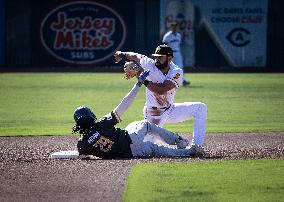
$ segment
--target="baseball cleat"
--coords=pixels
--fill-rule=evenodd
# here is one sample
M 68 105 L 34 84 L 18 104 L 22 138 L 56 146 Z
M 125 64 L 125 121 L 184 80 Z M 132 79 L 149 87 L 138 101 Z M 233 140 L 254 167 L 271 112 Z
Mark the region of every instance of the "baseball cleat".
M 186 87 L 188 87 L 190 84 L 190 82 L 185 80 L 183 82 L 183 86 Z
M 190 154 L 190 156 L 195 157 L 205 157 L 206 155 L 206 153 L 202 147 L 197 145 L 191 145 L 189 148 L 189 146 L 185 148 L 189 150 Z
M 185 149 L 188 145 L 189 144 L 188 140 L 185 139 L 180 136 L 179 137 L 176 143 L 178 149 Z

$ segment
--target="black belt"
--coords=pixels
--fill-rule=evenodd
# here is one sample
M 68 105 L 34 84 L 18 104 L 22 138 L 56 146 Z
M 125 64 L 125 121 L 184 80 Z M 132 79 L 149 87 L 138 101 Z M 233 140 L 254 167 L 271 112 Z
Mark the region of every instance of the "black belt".
M 172 106 L 170 105 L 170 106 L 161 108 L 155 107 L 153 107 L 151 108 L 155 110 L 160 109 L 165 109 L 166 110 L 170 108 Z

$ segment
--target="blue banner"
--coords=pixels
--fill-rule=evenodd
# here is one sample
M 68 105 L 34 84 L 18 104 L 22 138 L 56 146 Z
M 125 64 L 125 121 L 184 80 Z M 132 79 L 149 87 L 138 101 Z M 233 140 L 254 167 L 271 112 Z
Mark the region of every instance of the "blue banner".
M 33 51 L 33 55 L 40 55 L 40 57 L 33 57 L 33 64 L 66 65 L 86 65 L 91 66 L 96 65 L 114 65 L 114 59 L 113 54 L 118 50 L 131 49 L 133 45 L 135 34 L 127 34 L 127 30 L 135 26 L 135 18 L 131 17 L 134 13 L 126 8 L 122 8 L 119 2 L 106 1 L 99 3 L 92 1 L 73 1 L 64 3 L 52 1 L 46 4 L 47 9 L 43 9 L 40 1 L 34 0 L 33 7 L 33 23 L 36 30 L 34 38 L 41 41 L 34 40 Z
M 5 5 L 4 0 L 0 0 L 0 65 L 4 65 L 5 63 L 5 54 L 6 56 L 5 51 Z
M 184 37 L 183 44 L 183 54 L 188 61 L 185 61 L 185 65 L 192 65 L 190 61 L 194 61 L 194 49 L 197 41 L 194 41 L 196 31 L 201 29 L 205 30 L 210 39 L 222 56 L 231 67 L 262 67 L 266 66 L 267 28 L 267 10 L 268 0 L 236 0 L 232 1 L 224 0 L 161 0 L 161 34 L 164 33 L 167 28 L 167 24 L 172 18 L 178 22 L 180 31 Z M 201 48 L 208 49 L 207 46 Z M 203 60 L 208 60 L 208 58 L 203 58 Z M 192 36 L 188 39 L 185 37 Z
M 165 33 L 170 30 L 170 24 L 174 21 L 178 23 L 178 31 L 181 35 L 181 42 L 180 47 L 182 52 L 184 56 L 183 58 L 184 66 L 195 66 L 195 47 L 194 43 L 195 41 L 194 30 L 194 26 L 195 10 L 194 5 L 191 0 L 186 1 L 174 0 L 161 0 L 160 21 L 160 38 L 162 38 Z

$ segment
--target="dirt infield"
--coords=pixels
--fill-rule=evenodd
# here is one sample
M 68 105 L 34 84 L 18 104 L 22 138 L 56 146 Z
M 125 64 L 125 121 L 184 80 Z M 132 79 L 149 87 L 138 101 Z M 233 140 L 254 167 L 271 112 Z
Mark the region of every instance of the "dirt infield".
M 73 136 L 63 136 L 50 137 L 46 136 L 38 137 L 0 137 L 0 167 L 1 171 L 0 180 L 0 201 L 120 201 L 122 196 L 126 180 L 131 170 L 132 165 L 139 163 L 162 162 L 188 162 L 226 160 L 276 158 L 284 158 L 284 132 L 279 133 L 237 134 L 207 134 L 204 147 L 208 154 L 208 158 L 166 158 L 144 159 L 110 160 L 50 160 L 49 155 L 52 151 L 67 150 L 76 150 L 76 145 L 77 137 Z M 186 136 L 190 139 L 192 137 Z

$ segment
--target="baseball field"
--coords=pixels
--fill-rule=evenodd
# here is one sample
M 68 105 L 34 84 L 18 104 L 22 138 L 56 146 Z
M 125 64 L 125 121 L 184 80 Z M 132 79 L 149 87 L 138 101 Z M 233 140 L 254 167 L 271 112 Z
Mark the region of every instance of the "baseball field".
M 86 160 L 50 160 L 49 155 L 52 151 L 65 150 L 75 150 L 77 137 L 71 134 L 71 129 L 73 125 L 73 110 L 82 104 L 93 108 L 97 117 L 101 117 L 113 110 L 134 84 L 135 80 L 126 81 L 121 73 L 1 73 L 0 78 L 0 148 L 0 167 L 1 171 L 0 180 L 0 201 L 146 201 L 284 201 L 284 159 L 284 74 L 263 74 L 259 73 L 241 74 L 210 74 L 195 73 L 185 75 L 192 83 L 189 88 L 180 87 L 175 97 L 175 103 L 201 101 L 207 104 L 208 108 L 207 131 L 204 147 L 209 156 L 205 158 L 170 158 L 111 160 L 90 159 Z M 145 91 L 144 86 L 139 93 L 132 107 L 127 111 L 118 127 L 123 128 L 131 122 L 143 119 L 142 110 L 145 100 Z M 186 138 L 191 139 L 193 120 L 182 123 L 164 126 L 170 130 L 181 133 Z

